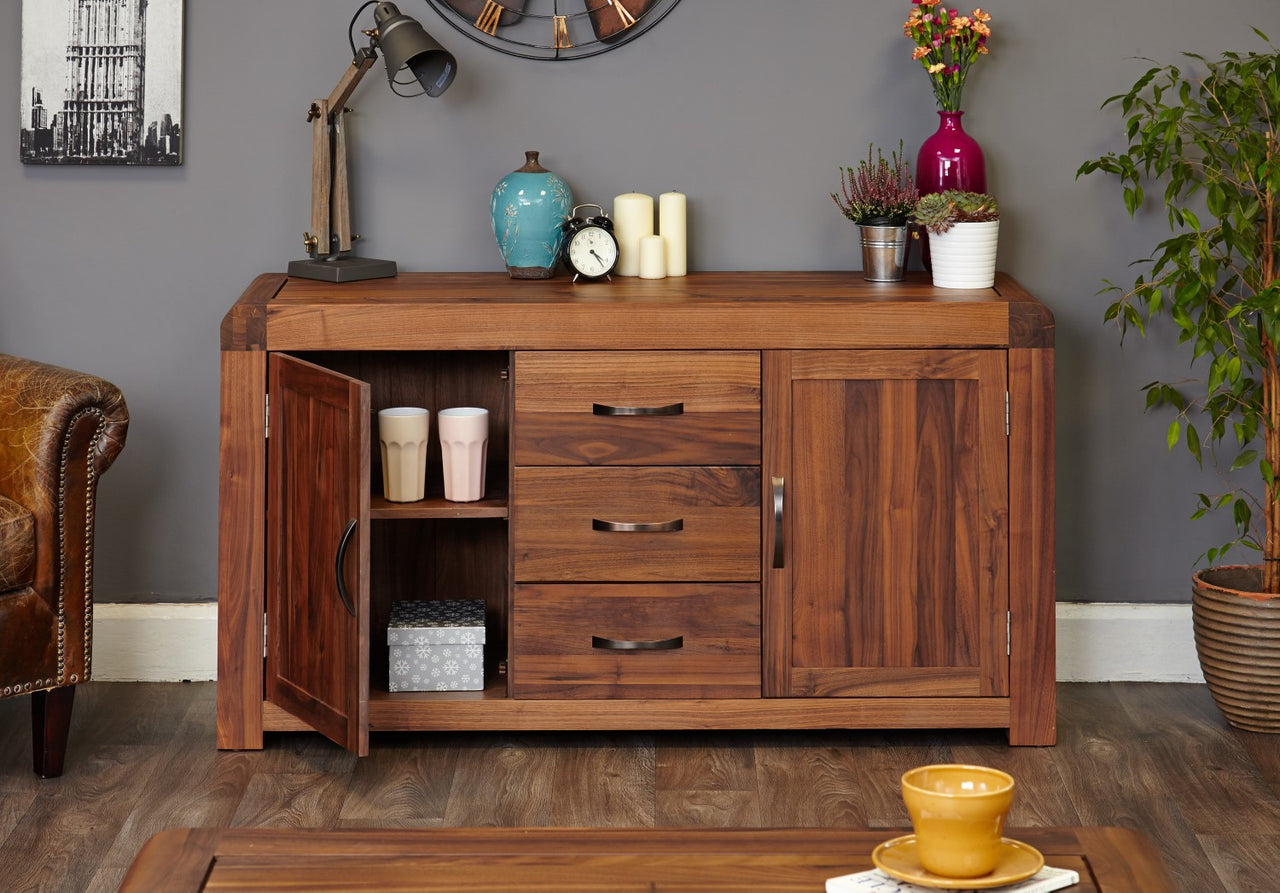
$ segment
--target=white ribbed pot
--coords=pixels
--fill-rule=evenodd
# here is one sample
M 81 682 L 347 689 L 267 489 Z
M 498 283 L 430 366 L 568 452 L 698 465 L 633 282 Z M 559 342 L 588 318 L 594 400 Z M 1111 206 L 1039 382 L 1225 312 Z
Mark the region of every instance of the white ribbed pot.
M 956 223 L 943 234 L 929 234 L 928 241 L 932 265 L 932 280 L 935 287 L 965 289 L 990 288 L 994 284 L 999 226 L 999 220 L 993 221 Z

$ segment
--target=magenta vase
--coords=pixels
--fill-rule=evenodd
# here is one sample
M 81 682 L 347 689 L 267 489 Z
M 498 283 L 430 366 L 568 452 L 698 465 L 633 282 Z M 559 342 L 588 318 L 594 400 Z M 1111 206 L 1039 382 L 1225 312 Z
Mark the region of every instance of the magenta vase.
M 964 131 L 961 121 L 964 112 L 937 111 L 941 122 L 936 132 L 924 141 L 919 151 L 917 161 L 917 186 L 922 195 L 954 189 L 970 192 L 986 193 L 985 159 L 981 148 L 976 141 Z
M 925 140 L 917 155 L 916 178 L 919 194 L 924 195 L 954 189 L 970 192 L 986 193 L 985 159 L 981 148 L 975 140 L 964 131 L 961 121 L 963 111 L 950 112 L 939 110 L 940 123 L 936 132 Z M 932 269 L 927 233 L 920 232 L 921 259 L 926 270 Z

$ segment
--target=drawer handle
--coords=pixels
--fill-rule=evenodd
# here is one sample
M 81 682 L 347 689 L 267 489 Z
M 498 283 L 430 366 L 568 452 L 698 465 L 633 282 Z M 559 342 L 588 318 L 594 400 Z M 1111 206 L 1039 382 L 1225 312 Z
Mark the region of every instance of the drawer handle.
M 593 649 L 624 651 L 642 651 L 675 650 L 683 647 L 683 636 L 675 636 L 670 638 L 654 640 L 623 640 L 592 636 L 592 645 Z
M 623 532 L 666 532 L 681 531 L 683 527 L 683 518 L 678 518 L 673 520 L 661 522 L 623 522 L 592 519 L 592 529 L 598 531 Z
M 597 403 L 593 403 L 593 414 L 600 416 L 670 416 L 683 415 L 685 405 L 681 402 L 668 405 L 649 407 L 634 407 L 614 406 Z
M 346 527 L 339 544 L 335 558 L 335 576 L 339 595 L 345 608 L 352 617 L 356 617 L 356 610 L 345 584 L 344 577 L 344 567 L 346 554 L 352 537 L 357 527 L 356 519 L 351 519 Z
M 783 568 L 785 564 L 784 509 L 784 479 L 780 477 L 772 477 L 774 526 L 774 537 L 772 563 L 772 568 Z

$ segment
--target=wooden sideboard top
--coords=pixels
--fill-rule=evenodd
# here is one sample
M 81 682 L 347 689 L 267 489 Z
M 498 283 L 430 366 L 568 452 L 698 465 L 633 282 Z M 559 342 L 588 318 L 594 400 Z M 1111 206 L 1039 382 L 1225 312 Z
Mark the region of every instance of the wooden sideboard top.
M 403 273 L 394 278 L 339 284 L 268 274 L 259 275 L 223 319 L 222 350 L 471 350 L 562 349 L 807 349 L 981 347 L 1052 348 L 1055 324 L 1049 310 L 1004 273 L 990 290 L 935 289 L 925 273 L 911 273 L 902 283 L 869 283 L 856 271 L 742 272 L 696 272 L 685 277 L 650 280 L 631 278 L 575 283 L 565 276 L 544 280 L 514 280 L 505 273 Z

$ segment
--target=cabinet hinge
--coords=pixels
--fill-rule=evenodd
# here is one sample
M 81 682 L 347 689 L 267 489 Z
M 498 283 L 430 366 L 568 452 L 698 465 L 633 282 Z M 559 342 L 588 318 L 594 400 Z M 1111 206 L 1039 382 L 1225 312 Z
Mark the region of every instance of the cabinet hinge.
M 267 658 L 268 654 L 268 616 L 264 611 L 263 628 L 263 659 Z
M 1011 612 L 1007 611 L 1006 614 L 1006 656 L 1011 656 Z
M 1005 397 L 1005 421 L 1006 437 L 1010 436 L 1010 396 L 1009 391 L 1006 390 Z
M 270 397 L 268 393 L 265 396 L 264 423 L 264 437 L 269 439 L 270 429 Z

